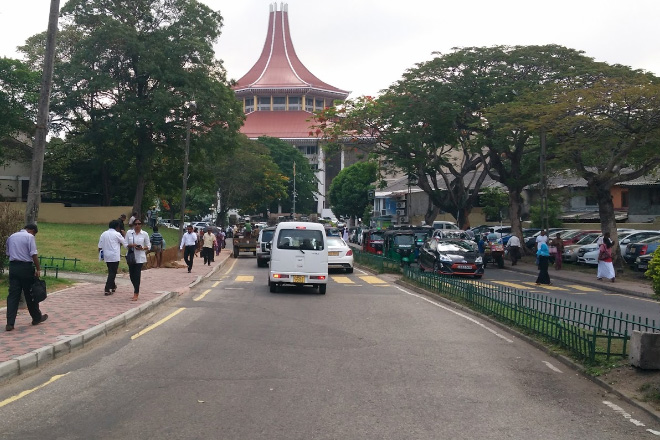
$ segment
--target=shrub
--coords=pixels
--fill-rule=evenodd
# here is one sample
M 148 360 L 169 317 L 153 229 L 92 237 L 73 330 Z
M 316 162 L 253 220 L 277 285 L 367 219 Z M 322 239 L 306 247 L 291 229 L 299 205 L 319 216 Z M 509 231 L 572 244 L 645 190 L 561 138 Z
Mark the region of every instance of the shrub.
M 644 273 L 646 277 L 652 279 L 652 287 L 656 295 L 660 295 L 660 252 L 654 252 L 654 255 L 649 264 L 648 270 Z
M 8 202 L 0 202 L 0 269 L 4 270 L 7 259 L 6 258 L 6 242 L 8 237 L 19 230 L 24 226 L 24 214 L 13 208 Z

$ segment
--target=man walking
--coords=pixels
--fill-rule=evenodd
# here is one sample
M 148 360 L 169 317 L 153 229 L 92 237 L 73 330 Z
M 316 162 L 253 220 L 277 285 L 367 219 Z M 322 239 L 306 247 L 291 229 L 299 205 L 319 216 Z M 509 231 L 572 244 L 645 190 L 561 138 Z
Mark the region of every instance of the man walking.
M 98 245 L 99 251 L 103 252 L 103 257 L 108 269 L 108 274 L 104 291 L 106 296 L 114 293 L 117 288 L 115 281 L 121 256 L 120 255 L 120 251 L 124 241 L 124 238 L 119 231 L 120 224 L 116 219 L 109 222 L 109 229 L 101 234 Z
M 520 244 L 521 246 L 520 240 L 516 235 L 512 235 L 509 239 L 507 245 L 509 249 L 509 254 L 512 262 L 512 266 L 515 266 L 520 258 Z
M 203 246 L 201 251 L 204 263 L 210 266 L 213 259 L 213 253 L 214 243 L 216 239 L 214 234 L 212 232 L 211 228 L 206 228 L 206 232 L 202 237 Z
M 118 219 L 119 231 L 123 237 L 125 236 L 126 232 L 125 227 L 126 215 L 122 213 Z
M 183 234 L 180 246 L 180 250 L 185 251 L 183 256 L 185 262 L 188 267 L 188 273 L 191 273 L 198 238 L 197 233 L 194 232 L 193 227 L 190 223 L 187 227 L 187 232 Z
M 35 237 L 38 231 L 37 224 L 27 224 L 22 230 L 11 235 L 6 241 L 6 253 L 9 257 L 9 287 L 7 301 L 7 320 L 6 331 L 13 331 L 17 314 L 20 295 L 23 291 L 29 312 L 32 318 L 32 325 L 37 325 L 47 320 L 48 315 L 41 313 L 39 303 L 32 298 L 32 285 L 35 279 L 40 277 L 40 267 Z

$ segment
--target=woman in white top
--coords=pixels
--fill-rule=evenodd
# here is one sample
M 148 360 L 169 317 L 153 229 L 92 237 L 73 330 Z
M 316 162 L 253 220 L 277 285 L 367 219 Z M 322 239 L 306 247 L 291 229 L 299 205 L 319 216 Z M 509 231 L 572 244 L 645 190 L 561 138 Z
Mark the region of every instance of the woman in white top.
M 135 254 L 135 264 L 128 264 L 130 279 L 134 288 L 134 295 L 131 301 L 137 301 L 139 293 L 141 277 L 141 272 L 143 264 L 147 262 L 146 252 L 150 249 L 151 246 L 148 232 L 142 231 L 142 223 L 140 219 L 136 219 L 133 224 L 133 229 L 128 231 L 124 240 L 124 245 L 130 252 L 132 249 Z

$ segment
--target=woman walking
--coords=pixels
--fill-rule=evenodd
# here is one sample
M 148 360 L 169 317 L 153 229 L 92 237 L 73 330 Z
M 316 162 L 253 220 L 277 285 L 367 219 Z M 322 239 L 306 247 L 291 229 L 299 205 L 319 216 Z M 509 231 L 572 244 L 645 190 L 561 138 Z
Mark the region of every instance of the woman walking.
M 551 248 L 551 254 L 554 255 L 554 265 L 556 270 L 560 270 L 562 267 L 562 261 L 564 248 L 563 241 L 560 236 L 560 233 L 557 233 L 555 237 L 551 242 L 551 246 L 555 248 L 553 253 Z
M 536 285 L 544 284 L 551 285 L 550 277 L 548 271 L 550 254 L 549 253 L 549 249 L 546 243 L 544 242 L 539 245 L 537 255 L 539 262 L 539 273 L 536 281 Z
M 614 244 L 610 237 L 610 233 L 606 232 L 603 237 L 603 243 L 599 247 L 597 278 L 599 280 L 606 278 L 611 280 L 611 282 L 615 282 L 615 271 L 613 265 L 612 252 L 612 248 Z
M 142 220 L 136 219 L 133 224 L 133 229 L 127 231 L 124 241 L 124 246 L 127 248 L 129 253 L 134 253 L 134 261 L 130 262 L 127 254 L 127 261 L 129 268 L 129 276 L 134 289 L 134 295 L 131 301 L 137 301 L 140 289 L 141 273 L 143 264 L 147 262 L 146 252 L 150 249 L 151 245 L 148 233 L 142 230 Z

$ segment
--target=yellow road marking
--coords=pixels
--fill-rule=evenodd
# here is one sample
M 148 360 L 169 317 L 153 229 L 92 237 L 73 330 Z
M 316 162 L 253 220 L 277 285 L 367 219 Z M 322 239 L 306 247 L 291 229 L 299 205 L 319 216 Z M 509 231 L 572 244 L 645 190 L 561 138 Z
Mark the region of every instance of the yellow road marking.
M 359 278 L 366 282 L 370 284 L 386 284 L 386 282 L 374 276 L 360 276 Z
M 518 289 L 523 289 L 528 290 L 529 288 L 528 286 L 521 284 L 503 281 L 491 281 L 491 283 L 501 285 Z
M 5 400 L 0 402 L 0 408 L 5 406 L 22 398 L 48 385 L 65 376 L 70 373 L 65 373 L 65 374 L 53 376 L 50 380 L 36 387 L 29 390 L 26 390 L 20 393 Z
M 221 281 L 217 281 L 211 286 L 214 288 L 218 286 L 220 282 Z
M 254 280 L 254 276 L 248 275 L 240 275 L 235 278 L 235 281 L 240 282 L 253 282 Z
M 567 291 L 568 289 L 563 288 L 549 285 L 543 284 L 537 286 L 536 283 L 525 282 L 524 284 L 528 285 L 532 285 L 536 288 L 544 289 L 549 290 L 563 291 Z
M 184 310 L 186 309 L 184 308 L 180 308 L 164 318 L 148 327 L 132 336 L 131 339 L 133 340 L 143 335 L 172 318 Z
M 659 302 L 656 300 L 638 297 L 636 296 L 622 294 L 614 293 L 606 293 L 603 295 L 612 296 L 619 296 L 637 300 L 650 302 L 657 303 Z
M 354 283 L 349 277 L 345 276 L 332 276 L 331 279 L 336 282 L 338 283 L 347 284 L 354 284 Z
M 201 294 L 192 300 L 195 301 L 199 301 L 205 297 L 205 296 L 212 290 L 208 289 Z
M 586 287 L 578 285 L 568 285 L 566 286 L 572 288 L 585 292 L 599 292 L 600 290 L 588 287 Z

